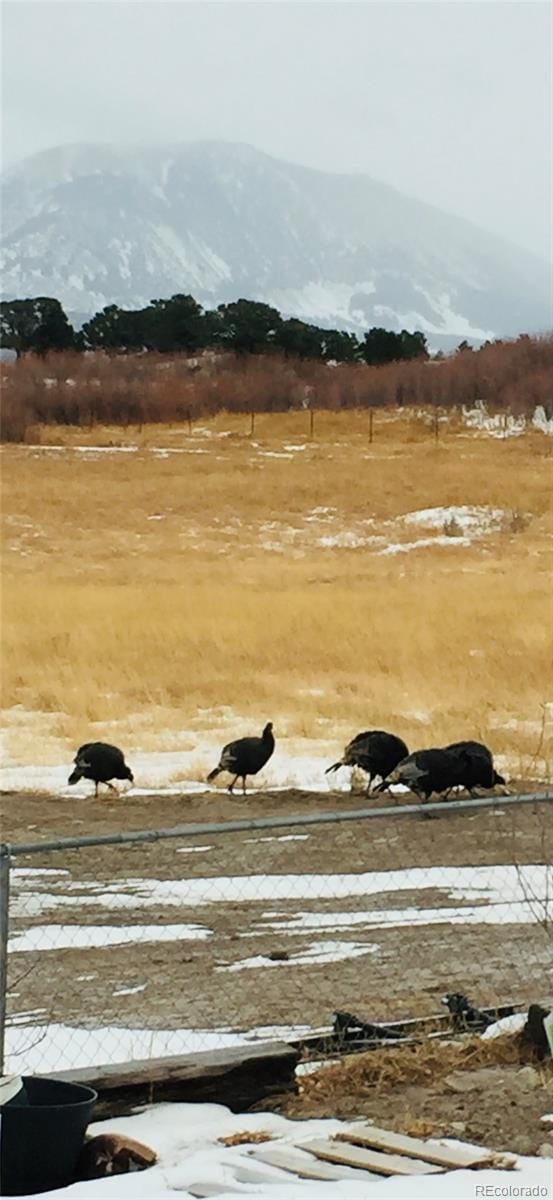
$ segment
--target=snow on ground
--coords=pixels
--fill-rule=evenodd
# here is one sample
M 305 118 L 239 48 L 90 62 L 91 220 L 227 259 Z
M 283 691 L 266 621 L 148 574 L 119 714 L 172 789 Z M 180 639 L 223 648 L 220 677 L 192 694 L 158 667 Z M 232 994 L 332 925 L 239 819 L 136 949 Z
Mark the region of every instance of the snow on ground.
M 128 753 L 127 759 L 132 767 L 136 783 L 131 789 L 117 783 L 123 803 L 125 795 L 134 796 L 148 794 L 153 791 L 160 795 L 194 794 L 220 790 L 204 782 L 207 772 L 218 761 L 223 740 L 229 740 L 225 729 L 215 737 L 213 730 L 193 733 L 194 749 Z M 350 791 L 350 770 L 343 770 L 330 784 L 324 770 L 337 755 L 335 743 L 327 740 L 281 738 L 278 743 L 278 752 L 255 781 L 248 780 L 248 793 L 256 790 L 298 788 L 311 791 Z M 48 792 L 75 802 L 94 794 L 94 784 L 84 779 L 74 786 L 68 786 L 72 755 L 69 751 L 66 763 L 38 765 L 16 761 L 4 753 L 0 773 L 0 789 L 6 791 L 35 791 Z M 237 717 L 234 721 L 234 730 L 244 727 L 244 721 Z M 190 744 L 191 735 L 181 735 L 184 742 Z M 231 777 L 222 775 L 225 786 Z
M 394 543 L 390 543 L 383 549 L 379 551 L 379 555 L 394 555 L 400 553 L 406 553 L 423 548 L 441 546 L 450 549 L 457 549 L 462 546 L 465 547 L 471 545 L 471 538 L 464 536 L 456 536 L 442 535 L 432 538 L 418 539 L 412 542 Z
M 532 426 L 544 433 L 549 435 L 553 435 L 553 417 L 547 417 L 544 407 L 540 405 L 535 408 L 532 420 Z
M 376 952 L 381 948 L 375 943 L 357 943 L 350 941 L 342 942 L 329 940 L 313 943 L 298 953 L 292 952 L 287 960 L 270 960 L 266 954 L 254 956 L 237 962 L 229 966 L 217 967 L 216 971 L 235 972 L 253 968 L 279 967 L 322 964 L 343 961 Z
M 213 849 L 213 845 L 196 845 L 188 847 L 178 847 L 176 850 L 177 853 L 187 854 L 190 853 L 204 853 L 209 851 Z
M 530 421 L 523 415 L 514 416 L 509 413 L 503 413 L 489 414 L 486 406 L 482 403 L 478 403 L 473 407 L 463 406 L 462 411 L 463 424 L 469 428 L 499 438 L 503 438 L 522 435 L 529 427 L 548 435 L 553 435 L 553 418 L 548 418 L 542 405 L 537 405 Z
M 507 1033 L 515 1033 L 521 1030 L 526 1023 L 527 1017 L 527 1012 L 522 1013 L 516 1013 L 510 1016 L 504 1017 L 486 1028 L 480 1036 L 486 1040 L 490 1040 Z
M 67 451 L 85 454 L 124 453 L 134 453 L 139 450 L 139 446 L 134 444 L 126 445 L 95 446 L 93 445 L 75 445 L 69 446 L 54 444 L 27 444 L 26 449 L 32 452 L 62 452 L 66 453 Z
M 139 1140 L 156 1151 L 159 1162 L 147 1171 L 81 1183 L 43 1194 L 44 1200 L 127 1200 L 168 1200 L 178 1195 L 184 1200 L 192 1200 L 191 1188 L 213 1188 L 208 1193 L 222 1200 L 236 1200 L 237 1196 L 257 1195 L 264 1200 L 445 1200 L 464 1200 L 477 1196 L 551 1196 L 551 1162 L 536 1158 L 517 1158 L 515 1171 L 508 1174 L 498 1170 L 470 1171 L 463 1170 L 430 1176 L 383 1179 L 373 1175 L 364 1180 L 346 1179 L 330 1183 L 295 1179 L 292 1175 L 258 1161 L 249 1154 L 247 1145 L 225 1146 L 218 1139 L 245 1131 L 271 1134 L 271 1146 L 290 1147 L 318 1138 L 330 1136 L 352 1126 L 353 1122 L 315 1119 L 303 1121 L 292 1121 L 273 1113 L 232 1114 L 225 1106 L 210 1104 L 196 1105 L 175 1103 L 151 1106 L 137 1115 L 93 1123 L 89 1128 L 91 1135 L 114 1133 Z
M 139 740 L 141 729 L 150 737 L 153 724 L 157 730 L 155 751 L 128 750 L 127 757 L 134 774 L 135 786 L 115 782 L 122 798 L 152 793 L 172 795 L 215 792 L 227 786 L 231 777 L 223 774 L 216 788 L 206 783 L 206 774 L 218 762 L 223 744 L 239 736 L 261 732 L 240 714 L 225 705 L 212 709 L 198 709 L 186 729 L 164 728 L 167 709 L 134 714 L 132 724 L 135 739 Z M 2 710 L 0 789 L 7 791 L 42 791 L 66 798 L 74 804 L 94 794 L 94 784 L 84 779 L 74 786 L 68 785 L 75 748 L 66 748 L 64 739 L 57 736 L 56 728 L 64 714 L 28 710 L 20 704 Z M 351 771 L 345 768 L 330 780 L 325 774 L 326 767 L 339 756 L 342 747 L 336 745 L 333 723 L 325 718 L 316 718 L 314 724 L 320 736 L 314 738 L 279 736 L 278 751 L 256 779 L 248 779 L 248 792 L 293 787 L 316 791 L 349 791 Z M 102 740 L 125 745 L 128 739 L 128 721 L 118 727 L 116 723 L 94 722 L 89 726 L 88 740 Z M 44 747 L 46 761 L 38 766 L 35 758 L 37 743 Z M 332 738 L 321 736 L 328 729 L 332 729 Z M 106 795 L 108 791 L 101 785 L 99 794 Z M 321 689 L 314 689 L 314 695 L 325 694 Z
M 430 867 L 343 875 L 268 875 L 218 876 L 185 880 L 130 878 L 94 881 L 74 881 L 67 872 L 38 868 L 14 868 L 12 875 L 13 919 L 38 918 L 45 912 L 92 907 L 105 909 L 107 918 L 152 906 L 166 909 L 205 906 L 206 916 L 213 904 L 341 899 L 353 896 L 389 898 L 389 907 L 323 912 L 264 909 L 252 912 L 250 928 L 241 937 L 262 936 L 275 931 L 280 938 L 314 934 L 318 939 L 295 952 L 292 940 L 288 959 L 273 962 L 265 956 L 248 957 L 222 969 L 238 971 L 276 966 L 284 973 L 307 967 L 378 953 L 380 944 L 366 936 L 379 929 L 436 924 L 525 924 L 545 919 L 548 909 L 547 896 L 553 895 L 553 866 L 528 864 L 469 867 Z M 25 1054 L 26 1069 L 53 1069 L 43 1065 L 45 1057 L 56 1064 L 70 1056 L 67 1066 L 84 1065 L 109 1058 L 114 1060 L 236 1044 L 253 1038 L 293 1036 L 289 1028 L 262 1028 L 247 1034 L 226 1029 L 212 1031 L 196 1030 L 76 1029 L 60 1025 L 43 1025 L 41 1011 L 19 1013 L 10 1023 L 7 1047 L 11 1066 L 17 1066 L 18 1055 Z M 212 930 L 202 924 L 168 924 L 161 919 L 154 925 L 101 924 L 88 925 L 39 924 L 12 932 L 9 948 L 17 952 L 117 945 L 126 942 L 208 938 Z M 432 907 L 401 906 L 401 898 L 438 891 L 453 902 Z M 358 940 L 338 940 L 343 928 L 345 935 L 355 931 Z M 128 994 L 145 986 L 141 980 Z M 94 978 L 83 974 L 78 981 Z
M 181 924 L 131 925 L 120 927 L 109 925 L 94 926 L 64 925 L 51 924 L 46 926 L 39 926 L 12 934 L 9 939 L 9 952 L 49 951 L 53 950 L 98 948 L 126 944 L 154 942 L 203 940 L 209 937 L 212 931 L 202 926 Z
M 553 866 L 545 864 L 519 865 L 496 865 L 453 867 L 441 866 L 348 874 L 247 874 L 240 876 L 160 880 L 140 877 L 102 881 L 46 881 L 48 890 L 41 890 L 37 879 L 19 876 L 18 867 L 13 870 L 13 917 L 34 917 L 63 908 L 104 908 L 110 912 L 157 907 L 209 906 L 216 904 L 305 900 L 310 901 L 387 894 L 395 897 L 403 892 L 439 890 L 447 893 L 448 899 L 470 907 L 445 907 L 427 910 L 431 919 L 453 920 L 456 914 L 488 923 L 529 923 L 545 919 L 549 896 L 553 895 Z M 413 907 L 401 911 L 392 905 L 389 909 L 368 910 L 363 914 L 368 927 L 397 920 L 403 923 L 425 910 Z M 293 920 L 306 920 L 311 914 L 301 914 L 289 920 L 289 928 L 294 928 Z
M 292 841 L 299 841 L 308 840 L 310 834 L 294 834 L 290 835 L 275 835 L 250 838 L 245 839 L 246 842 L 270 842 L 275 841 L 279 842 Z
M 437 529 L 443 529 L 445 525 L 453 523 L 459 527 L 463 532 L 482 532 L 500 527 L 504 514 L 503 510 L 486 506 L 452 505 L 413 511 L 404 515 L 403 520 L 405 524 Z
M 41 1016 L 43 1009 L 34 1013 L 21 1013 L 18 1019 L 10 1019 L 6 1032 L 6 1070 L 21 1071 L 23 1062 L 25 1072 L 39 1071 L 45 1073 L 62 1069 L 130 1061 L 205 1051 L 272 1040 L 285 1041 L 303 1036 L 312 1031 L 310 1026 L 276 1026 L 260 1027 L 244 1032 L 225 1027 L 217 1029 L 158 1029 L 111 1026 L 81 1027 L 58 1023 L 22 1023 Z
M 216 785 L 205 783 L 208 771 L 218 762 L 222 745 L 236 737 L 259 731 L 238 713 L 216 710 L 199 712 L 187 730 L 163 729 L 164 712 L 135 715 L 132 720 L 134 738 L 139 739 L 142 727 L 149 736 L 153 721 L 159 730 L 156 751 L 127 750 L 127 760 L 134 773 L 135 785 L 115 781 L 123 806 L 126 796 L 199 794 L 220 791 L 228 786 L 231 776 L 222 774 Z M 68 786 L 68 777 L 72 769 L 73 748 L 67 750 L 65 761 L 59 762 L 64 753 L 64 741 L 51 732 L 61 715 L 27 711 L 20 706 L 4 709 L 0 774 L 0 790 L 44 792 L 66 799 L 76 805 L 94 795 L 94 785 L 85 779 L 73 786 Z M 318 717 L 313 722 L 319 737 L 278 736 L 277 751 L 257 777 L 248 779 L 248 794 L 268 790 L 275 791 L 294 788 L 306 791 L 347 793 L 351 791 L 352 769 L 344 767 L 330 777 L 324 773 L 328 765 L 340 758 L 343 745 L 337 744 L 334 726 L 328 718 Z M 98 722 L 90 726 L 89 739 L 128 744 L 129 722 L 110 724 Z M 40 765 L 25 759 L 26 746 L 33 755 L 42 741 L 47 761 Z M 407 711 L 400 715 L 430 724 L 432 712 Z M 229 815 L 237 816 L 240 792 L 238 787 L 234 799 L 230 801 Z M 322 689 L 305 689 L 307 695 L 323 695 Z M 22 730 L 38 730 L 33 737 L 21 736 Z M 457 545 L 463 539 L 447 537 L 447 544 Z M 399 544 L 388 552 L 400 552 L 406 544 Z M 498 759 L 498 770 L 509 765 Z M 100 796 L 108 795 L 107 790 L 101 785 Z M 502 728 L 506 722 L 503 717 L 498 723 Z M 379 804 L 376 797 L 368 803 Z M 394 794 L 405 789 L 393 788 Z M 183 806 L 183 821 L 187 810 Z
M 333 913 L 309 913 L 297 914 L 285 924 L 272 923 L 260 924 L 259 929 L 274 930 L 282 934 L 304 934 L 314 928 L 324 932 L 333 932 L 337 927 L 361 925 L 368 930 L 398 928 L 404 926 L 422 926 L 447 923 L 452 925 L 467 924 L 527 924 L 546 917 L 552 906 L 545 898 L 536 904 L 534 900 L 495 902 L 473 906 L 465 905 L 457 908 L 450 906 L 426 908 L 413 905 L 403 908 L 377 909 L 363 912 Z

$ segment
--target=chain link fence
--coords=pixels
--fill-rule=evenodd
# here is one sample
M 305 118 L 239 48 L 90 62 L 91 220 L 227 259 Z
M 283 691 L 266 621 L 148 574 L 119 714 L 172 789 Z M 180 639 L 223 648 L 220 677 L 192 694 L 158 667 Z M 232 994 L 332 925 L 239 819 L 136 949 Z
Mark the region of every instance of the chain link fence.
M 553 843 L 550 797 L 509 797 L 427 805 L 432 820 L 423 820 L 416 806 L 240 821 L 1 848 L 0 861 L 3 919 L 0 928 L 0 1026 L 4 1023 L 6 1071 L 45 1072 L 206 1050 L 256 1040 L 297 1038 L 330 1027 L 335 1010 L 359 1014 L 363 1020 L 381 1022 L 435 1015 L 445 992 L 463 992 L 479 1007 L 542 1001 L 553 994 Z

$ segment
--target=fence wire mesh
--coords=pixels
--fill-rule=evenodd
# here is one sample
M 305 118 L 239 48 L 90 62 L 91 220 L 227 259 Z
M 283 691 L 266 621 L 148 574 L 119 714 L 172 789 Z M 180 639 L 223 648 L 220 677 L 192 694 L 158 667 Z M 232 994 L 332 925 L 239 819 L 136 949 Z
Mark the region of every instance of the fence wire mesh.
M 483 810 L 441 814 L 432 822 L 392 812 L 385 822 L 361 820 L 158 840 L 154 843 L 87 846 L 18 854 L 11 860 L 7 989 L 6 1070 L 43 1072 L 212 1049 L 254 1040 L 297 1037 L 330 1026 L 334 1011 L 346 1011 L 378 1023 L 436 1014 L 444 992 L 464 992 L 479 1007 L 541 1000 L 552 994 L 553 904 L 551 801 L 503 807 L 496 801 Z

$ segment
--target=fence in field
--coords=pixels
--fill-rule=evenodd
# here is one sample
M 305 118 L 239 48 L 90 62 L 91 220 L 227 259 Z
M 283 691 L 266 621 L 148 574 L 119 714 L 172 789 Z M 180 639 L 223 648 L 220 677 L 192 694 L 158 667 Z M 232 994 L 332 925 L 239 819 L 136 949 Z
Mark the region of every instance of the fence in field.
M 174 828 L 0 846 L 0 1043 L 6 1070 L 29 1073 L 191 1052 L 275 1037 L 286 1040 L 329 1025 L 335 1009 L 345 1009 L 373 1022 L 435 1014 L 445 991 L 466 993 L 479 1008 L 543 1000 L 552 994 L 553 925 L 552 794 L 429 803 L 424 811 L 447 819 L 422 824 L 418 804 L 189 825 Z M 494 813 L 494 838 L 478 840 L 478 865 L 470 865 L 470 848 L 462 831 L 485 811 Z M 435 863 L 432 844 L 436 829 L 443 835 L 450 814 L 464 814 L 451 833 L 454 865 Z M 314 853 L 331 839 L 332 872 L 315 873 L 307 857 L 310 837 Z M 532 862 L 517 854 L 517 842 L 532 824 Z M 347 869 L 354 842 L 366 865 L 361 872 Z M 286 858 L 284 871 L 261 859 L 272 854 Z

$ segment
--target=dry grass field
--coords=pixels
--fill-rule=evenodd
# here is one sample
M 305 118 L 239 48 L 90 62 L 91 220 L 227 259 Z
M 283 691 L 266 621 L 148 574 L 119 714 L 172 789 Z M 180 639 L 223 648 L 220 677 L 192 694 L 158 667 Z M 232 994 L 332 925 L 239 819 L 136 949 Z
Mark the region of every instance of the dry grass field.
M 3 452 L 3 699 L 7 728 L 7 762 L 60 763 L 79 742 L 99 736 L 137 752 L 191 748 L 209 731 L 215 739 L 258 729 L 267 718 L 292 747 L 309 738 L 330 753 L 362 727 L 394 729 L 414 748 L 466 736 L 482 737 L 515 773 L 545 777 L 551 755 L 551 570 L 550 439 L 538 431 L 501 439 L 467 429 L 453 416 L 442 424 L 438 440 L 426 415 L 378 411 L 371 445 L 367 412 L 318 412 L 312 439 L 307 412 L 258 415 L 252 436 L 249 415 L 223 414 L 191 430 L 178 426 L 77 429 L 45 426 L 33 433 L 33 444 L 8 445 Z

